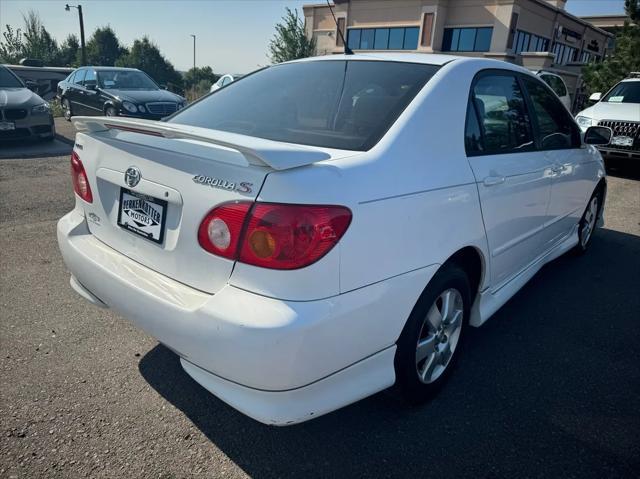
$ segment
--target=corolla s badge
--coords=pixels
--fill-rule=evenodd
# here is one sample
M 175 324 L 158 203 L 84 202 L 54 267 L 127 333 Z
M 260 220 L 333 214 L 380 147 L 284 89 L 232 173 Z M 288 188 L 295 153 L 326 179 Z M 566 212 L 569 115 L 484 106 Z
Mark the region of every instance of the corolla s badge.
M 129 167 L 126 171 L 124 176 L 126 184 L 130 187 L 135 187 L 140 181 L 142 177 L 139 169 L 135 167 Z
M 193 181 L 198 184 L 209 186 L 214 188 L 218 188 L 247 194 L 252 192 L 252 188 L 253 184 L 248 182 L 238 182 L 238 183 L 218 178 L 202 175 L 197 175 L 193 177 Z

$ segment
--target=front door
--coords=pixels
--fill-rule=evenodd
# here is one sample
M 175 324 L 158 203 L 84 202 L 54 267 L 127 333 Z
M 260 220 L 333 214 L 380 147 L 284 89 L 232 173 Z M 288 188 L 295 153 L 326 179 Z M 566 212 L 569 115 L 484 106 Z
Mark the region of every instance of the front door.
M 537 133 L 538 148 L 545 154 L 552 166 L 552 182 L 546 227 L 543 237 L 543 249 L 548 250 L 567 237 L 574 229 L 583 213 L 589 192 L 585 191 L 592 185 L 591 172 L 581 162 L 584 152 L 581 142 L 579 129 L 559 100 L 548 87 L 537 79 L 525 77 L 523 80 L 531 108 L 534 127 Z
M 486 70 L 477 75 L 472 87 L 467 118 L 467 153 L 477 183 L 490 254 L 492 289 L 497 289 L 532 262 L 542 253 L 542 237 L 551 188 L 550 161 L 546 155 L 536 150 L 531 122 L 521 84 L 515 74 L 501 70 Z

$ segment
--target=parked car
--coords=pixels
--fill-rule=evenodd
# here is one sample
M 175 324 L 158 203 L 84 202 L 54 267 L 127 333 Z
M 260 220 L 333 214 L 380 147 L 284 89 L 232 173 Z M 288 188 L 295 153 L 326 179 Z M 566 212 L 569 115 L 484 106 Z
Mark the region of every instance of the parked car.
M 558 75 L 548 71 L 543 70 L 535 72 L 543 81 L 545 81 L 559 98 L 567 110 L 571 112 L 572 108 L 571 98 L 569 94 L 568 89 L 563 79 Z
M 68 77 L 73 70 L 73 68 L 55 67 L 30 66 L 23 64 L 19 65 L 7 65 L 7 67 L 21 79 L 27 86 L 30 89 L 36 93 L 46 101 L 52 101 L 56 96 L 58 83 Z
M 75 115 L 122 116 L 158 120 L 171 115 L 186 105 L 186 99 L 181 96 L 162 89 L 145 73 L 137 69 L 110 67 L 83 67 L 74 71 L 63 81 L 59 83 L 57 95 L 63 107 L 65 118 L 69 119 Z
M 27 88 L 23 81 L 4 65 L 0 65 L 0 140 L 13 139 L 32 139 L 53 140 L 55 136 L 55 126 L 49 103 Z
M 217 82 L 214 83 L 211 87 L 210 92 L 213 92 L 227 85 L 240 78 L 245 75 L 237 74 L 225 74 L 219 78 Z
M 613 135 L 610 144 L 599 147 L 600 151 L 604 154 L 607 159 L 640 159 L 640 80 L 638 76 L 628 78 L 618 83 L 604 95 L 599 92 L 591 94 L 589 100 L 597 103 L 577 113 L 576 120 L 583 131 L 594 125 L 606 126 L 613 130 Z
M 58 222 L 58 242 L 75 290 L 92 304 L 115 309 L 178 354 L 187 373 L 216 396 L 248 415 L 267 424 L 286 425 L 311 419 L 395 385 L 410 402 L 422 402 L 436 392 L 451 373 L 468 326 L 480 326 L 548 262 L 570 250 L 585 252 L 601 219 L 606 192 L 605 172 L 600 153 L 591 144 L 608 143 L 611 130 L 593 126 L 582 139 L 576 122 L 545 83 L 523 68 L 495 60 L 438 55 L 380 53 L 363 55 L 338 55 L 283 63 L 266 68 L 192 104 L 163 123 L 121 118 L 74 118 L 78 133 L 71 161 L 77 206 Z

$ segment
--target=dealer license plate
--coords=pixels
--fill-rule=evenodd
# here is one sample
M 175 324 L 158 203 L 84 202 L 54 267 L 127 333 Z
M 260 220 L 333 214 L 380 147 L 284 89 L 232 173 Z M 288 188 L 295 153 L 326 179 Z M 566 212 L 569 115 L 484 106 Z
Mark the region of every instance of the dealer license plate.
M 624 136 L 616 136 L 612 138 L 611 143 L 612 145 L 621 146 L 633 146 L 634 139 L 632 137 Z
M 120 189 L 120 199 L 117 225 L 160 245 L 163 241 L 165 228 L 167 207 L 167 201 L 155 198 L 123 188 Z
M 15 130 L 15 123 L 11 122 L 0 122 L 0 131 L 6 131 Z

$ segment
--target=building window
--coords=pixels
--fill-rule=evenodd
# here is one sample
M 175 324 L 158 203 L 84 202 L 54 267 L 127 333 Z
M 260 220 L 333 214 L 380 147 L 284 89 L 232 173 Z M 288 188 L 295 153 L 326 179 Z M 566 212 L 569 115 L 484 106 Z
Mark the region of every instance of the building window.
M 442 49 L 443 51 L 476 52 L 484 52 L 489 51 L 493 29 L 492 27 L 483 27 L 479 28 L 445 28 L 444 32 Z
M 355 50 L 414 50 L 418 48 L 419 31 L 419 27 L 401 27 L 397 28 L 366 28 L 368 29 L 353 28 L 349 29 L 347 42 L 350 49 Z
M 578 49 L 561 43 L 556 43 L 553 48 L 553 52 L 555 56 L 555 63 L 563 65 L 577 60 L 578 53 Z
M 517 30 L 514 45 L 515 45 L 514 50 L 516 54 L 523 52 L 547 52 L 549 49 L 550 40 L 546 38 L 520 30 Z

